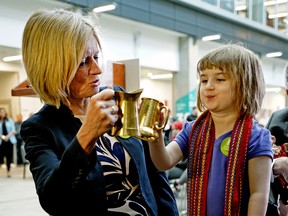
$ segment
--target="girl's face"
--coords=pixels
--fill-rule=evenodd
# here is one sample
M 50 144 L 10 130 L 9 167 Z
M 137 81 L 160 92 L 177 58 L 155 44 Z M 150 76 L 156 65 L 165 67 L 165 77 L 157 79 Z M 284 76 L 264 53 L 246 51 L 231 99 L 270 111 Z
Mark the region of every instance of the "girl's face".
M 78 68 L 74 78 L 73 79 L 70 85 L 70 92 L 69 99 L 80 99 L 87 98 L 92 96 L 98 92 L 100 83 L 99 80 L 99 76 L 102 72 L 102 71 L 99 66 L 98 62 L 99 54 L 99 49 L 97 45 L 97 42 L 94 36 L 91 33 L 91 36 L 86 45 L 86 50 L 81 63 Z
M 200 98 L 202 103 L 206 108 L 212 112 L 235 112 L 236 101 L 235 90 L 233 85 L 231 81 L 223 71 L 216 67 L 211 68 L 213 69 L 206 69 L 200 72 Z

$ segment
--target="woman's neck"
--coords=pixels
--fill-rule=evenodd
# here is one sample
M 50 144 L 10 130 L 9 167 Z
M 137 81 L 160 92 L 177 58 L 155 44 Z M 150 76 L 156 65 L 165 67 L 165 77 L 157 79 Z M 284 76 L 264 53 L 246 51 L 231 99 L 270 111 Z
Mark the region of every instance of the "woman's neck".
M 90 99 L 86 98 L 87 99 L 75 100 L 69 100 L 70 103 L 68 105 L 69 109 L 72 111 L 73 115 L 84 115 L 86 114 L 86 110 L 88 106 Z

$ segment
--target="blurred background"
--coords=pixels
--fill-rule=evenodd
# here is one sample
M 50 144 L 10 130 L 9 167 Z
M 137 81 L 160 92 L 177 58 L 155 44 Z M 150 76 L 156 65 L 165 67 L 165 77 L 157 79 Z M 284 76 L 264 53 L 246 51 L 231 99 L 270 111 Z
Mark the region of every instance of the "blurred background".
M 42 105 L 39 99 L 27 85 L 27 77 L 21 61 L 21 44 L 23 28 L 30 14 L 36 9 L 62 7 L 80 13 L 90 15 L 95 15 L 103 45 L 103 85 L 113 81 L 118 74 L 112 75 L 113 63 L 122 63 L 125 67 L 125 86 L 128 91 L 138 88 L 144 88 L 142 96 L 155 98 L 164 102 L 171 109 L 171 119 L 183 122 L 192 111 L 192 107 L 196 105 L 196 97 L 198 81 L 196 74 L 196 63 L 206 53 L 222 44 L 240 42 L 257 54 L 262 62 L 266 85 L 266 93 L 261 110 L 257 117 L 261 124 L 265 125 L 272 112 L 283 108 L 288 105 L 284 80 L 284 69 L 288 59 L 288 0 L 113 0 L 0 0 L 0 102 L 0 107 L 4 107 L 15 121 L 20 114 L 23 121 L 39 109 Z M 5 168 L 0 169 L 0 187 L 1 191 L 0 208 L 0 216 L 9 215 L 40 215 L 46 215 L 39 205 L 34 188 L 31 175 L 27 169 L 27 182 L 23 180 L 23 159 L 18 167 L 17 152 L 15 148 L 14 167 L 14 173 L 11 179 L 7 179 L 4 173 Z M 185 212 L 185 194 L 182 190 L 177 196 L 180 211 Z

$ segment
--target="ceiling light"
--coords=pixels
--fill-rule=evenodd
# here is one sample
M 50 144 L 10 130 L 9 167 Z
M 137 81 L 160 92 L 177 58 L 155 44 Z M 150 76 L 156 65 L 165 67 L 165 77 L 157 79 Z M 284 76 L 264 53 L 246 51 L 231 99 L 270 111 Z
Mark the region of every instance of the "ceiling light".
M 22 60 L 22 55 L 18 55 L 14 56 L 8 56 L 3 58 L 4 63 L 5 62 L 14 61 Z
M 284 13 L 272 14 L 271 14 L 267 17 L 270 19 L 278 18 L 282 17 L 286 17 L 288 14 L 287 12 L 282 12 Z
M 266 90 L 266 92 L 272 92 L 277 93 L 281 92 L 282 89 L 279 87 L 267 87 Z
M 116 3 L 112 3 L 112 4 L 105 5 L 97 7 L 96 6 L 93 10 L 93 12 L 98 13 L 104 12 L 108 11 L 113 10 L 115 9 L 117 5 Z
M 282 56 L 283 53 L 281 52 L 274 52 L 270 53 L 267 53 L 266 56 L 268 58 L 278 57 Z
M 202 41 L 209 41 L 214 40 L 218 40 L 222 37 L 221 36 L 220 34 L 218 34 L 214 35 L 206 36 L 202 37 Z
M 237 11 L 242 11 L 247 9 L 247 6 L 245 5 L 238 5 L 240 6 L 236 6 L 235 9 Z
M 150 74 L 147 74 L 150 79 L 169 79 L 173 78 L 173 74 L 159 74 L 153 75 L 152 73 L 148 73 Z
M 264 6 L 268 6 L 284 3 L 286 3 L 288 0 L 270 0 L 272 1 L 268 1 L 264 2 Z

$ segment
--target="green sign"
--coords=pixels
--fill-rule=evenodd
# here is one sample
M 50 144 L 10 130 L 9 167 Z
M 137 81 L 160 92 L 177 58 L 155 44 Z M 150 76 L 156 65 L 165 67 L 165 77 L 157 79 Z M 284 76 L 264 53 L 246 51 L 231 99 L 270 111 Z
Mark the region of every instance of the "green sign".
M 179 121 L 183 121 L 187 119 L 186 118 L 192 111 L 192 107 L 197 105 L 196 104 L 197 90 L 196 88 L 194 89 L 186 95 L 185 95 L 177 100 L 176 103 L 176 117 Z

